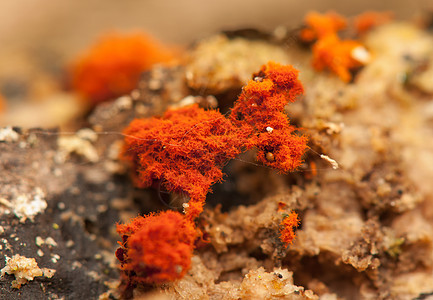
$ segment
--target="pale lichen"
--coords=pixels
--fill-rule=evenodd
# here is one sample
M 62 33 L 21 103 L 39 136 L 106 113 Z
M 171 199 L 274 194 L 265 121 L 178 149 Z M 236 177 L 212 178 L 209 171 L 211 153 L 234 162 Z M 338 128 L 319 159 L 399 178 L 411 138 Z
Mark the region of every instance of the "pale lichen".
M 3 277 L 6 273 L 15 276 L 15 280 L 11 284 L 12 288 L 18 289 L 24 284 L 34 279 L 34 277 L 43 276 L 50 278 L 55 274 L 56 270 L 52 269 L 44 268 L 39 268 L 37 263 L 34 258 L 28 258 L 17 254 L 10 258 L 6 256 L 6 265 L 0 272 Z

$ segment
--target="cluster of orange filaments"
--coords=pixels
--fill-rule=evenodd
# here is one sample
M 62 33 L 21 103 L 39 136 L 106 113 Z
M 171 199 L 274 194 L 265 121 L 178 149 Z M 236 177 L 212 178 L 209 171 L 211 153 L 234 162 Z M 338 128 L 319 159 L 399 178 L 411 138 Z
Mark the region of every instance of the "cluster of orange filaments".
M 297 134 L 284 111 L 285 105 L 296 100 L 297 96 L 303 93 L 303 87 L 298 78 L 298 71 L 292 67 L 270 62 L 261 69 L 243 89 L 228 118 L 215 110 L 205 110 L 195 105 L 167 111 L 161 118 L 136 119 L 124 130 L 125 140 L 122 157 L 131 163 L 134 174 L 135 184 L 139 187 L 149 187 L 158 182 L 170 192 L 184 193 L 190 198 L 189 202 L 184 204 L 185 214 L 170 211 L 136 218 L 129 224 L 118 226 L 118 231 L 122 238 L 121 246 L 117 252 L 117 256 L 129 284 L 138 283 L 158 283 L 179 278 L 184 275 L 189 266 L 194 244 L 200 234 L 194 222 L 203 210 L 206 196 L 213 184 L 223 179 L 222 167 L 231 159 L 243 152 L 253 148 L 257 149 L 257 160 L 266 165 L 284 172 L 294 171 L 302 162 L 302 157 L 307 147 L 307 137 Z M 294 236 L 293 228 L 298 224 L 291 222 L 282 233 L 285 243 L 290 243 Z

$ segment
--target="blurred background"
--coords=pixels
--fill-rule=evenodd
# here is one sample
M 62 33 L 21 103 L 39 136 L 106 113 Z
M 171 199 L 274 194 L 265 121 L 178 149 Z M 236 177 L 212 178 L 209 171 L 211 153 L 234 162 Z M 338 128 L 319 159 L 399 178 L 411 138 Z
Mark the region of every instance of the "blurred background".
M 238 1 L 226 0 L 213 1 L 191 0 L 174 1 L 170 0 L 93 0 L 79 1 L 19 0 L 13 1 L 5 0 L 0 2 L 0 39 L 1 49 L 12 47 L 16 49 L 22 47 L 47 49 L 68 54 L 76 51 L 85 46 L 101 33 L 111 29 L 126 29 L 137 28 L 144 29 L 166 42 L 186 43 L 223 29 L 235 29 L 241 27 L 252 27 L 271 29 L 279 25 L 297 25 L 309 10 L 326 11 L 332 9 L 348 17 L 369 10 L 393 10 L 397 18 L 411 18 L 424 11 L 433 8 L 433 3 L 429 0 L 388 0 L 374 1 L 298 0 L 242 0 Z
M 188 45 L 194 41 L 225 29 L 253 28 L 271 30 L 280 25 L 291 27 L 298 26 L 307 12 L 313 10 L 324 12 L 332 9 L 345 16 L 352 16 L 368 10 L 386 11 L 390 10 L 394 12 L 396 19 L 412 19 L 426 12 L 433 12 L 433 1 L 427 0 L 338 1 L 334 0 L 323 1 L 319 0 L 243 0 L 239 1 L 225 0 L 214 1 L 192 0 L 173 1 L 169 0 L 88 0 L 84 1 L 20 0 L 1 0 L 0 5 L 0 94 L 10 102 L 17 102 L 30 99 L 42 99 L 56 88 L 55 77 L 60 83 L 65 69 L 74 57 L 94 42 L 101 34 L 114 30 L 126 31 L 135 30 L 144 30 L 165 43 L 172 44 Z M 27 90 L 31 81 L 31 93 Z

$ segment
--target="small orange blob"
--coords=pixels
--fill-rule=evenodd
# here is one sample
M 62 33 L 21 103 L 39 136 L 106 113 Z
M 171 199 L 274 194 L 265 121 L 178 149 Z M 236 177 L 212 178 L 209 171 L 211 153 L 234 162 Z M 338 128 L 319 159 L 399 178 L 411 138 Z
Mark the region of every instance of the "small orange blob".
M 280 224 L 281 228 L 280 229 L 280 240 L 284 243 L 286 247 L 290 244 L 292 244 L 292 243 L 296 236 L 294 229 L 298 227 L 300 222 L 298 216 L 297 212 L 292 211 L 289 215 L 285 216 Z
M 163 45 L 148 35 L 142 33 L 128 34 L 115 33 L 104 36 L 73 63 L 71 69 L 71 87 L 92 103 L 96 103 L 114 98 L 129 92 L 136 86 L 140 75 L 143 71 L 150 69 L 155 63 L 165 63 L 174 59 L 174 51 Z
M 333 34 L 343 29 L 347 26 L 347 22 L 345 18 L 338 14 L 334 12 L 329 12 L 325 14 L 321 14 L 313 11 L 309 13 L 305 16 L 304 21 L 307 27 L 302 30 L 300 34 L 301 39 L 306 42 L 311 42 L 317 39 L 320 39 L 330 34 Z
M 121 263 L 121 269 L 129 282 L 128 284 L 143 283 L 162 283 L 174 280 L 183 277 L 190 267 L 192 254 L 194 246 L 194 241 L 197 235 L 194 225 L 186 220 L 182 214 L 174 211 L 167 211 L 156 214 L 151 214 L 144 217 L 137 217 L 127 224 L 117 225 L 117 231 L 122 237 L 121 247 L 116 252 L 116 256 Z
M 266 155 L 266 160 L 270 162 L 273 162 L 275 159 L 273 153 L 269 152 L 267 152 Z
M 306 28 L 301 31 L 300 36 L 302 40 L 309 42 L 315 41 L 312 47 L 313 57 L 312 65 L 317 71 L 328 70 L 334 73 L 338 76 L 345 82 L 349 82 L 352 78 L 351 71 L 364 65 L 370 60 L 370 55 L 360 42 L 353 40 L 343 40 L 338 36 L 338 32 L 346 27 L 346 20 L 338 14 L 332 12 L 325 14 L 320 14 L 316 12 L 308 13 L 305 19 Z
M 352 78 L 350 71 L 351 70 L 361 67 L 364 63 L 357 59 L 356 52 L 358 48 L 361 51 L 366 51 L 360 42 L 352 40 L 342 40 L 336 35 L 329 35 L 317 41 L 313 46 L 313 67 L 319 71 L 327 69 L 333 72 L 337 75 L 345 82 L 349 82 Z
M 284 211 L 287 207 L 287 203 L 286 205 L 285 203 L 280 201 L 279 203 L 278 201 L 278 206 L 277 211 L 280 212 Z

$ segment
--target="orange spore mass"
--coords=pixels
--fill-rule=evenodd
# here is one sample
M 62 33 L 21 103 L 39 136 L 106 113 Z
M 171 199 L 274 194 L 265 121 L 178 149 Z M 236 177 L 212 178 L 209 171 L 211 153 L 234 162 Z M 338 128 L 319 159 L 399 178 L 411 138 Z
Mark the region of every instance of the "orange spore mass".
M 300 222 L 297 213 L 292 211 L 290 214 L 283 219 L 280 225 L 281 226 L 280 233 L 280 240 L 284 243 L 286 247 L 292 243 L 296 235 L 295 234 L 294 228 L 298 228 Z
M 144 217 L 140 216 L 132 220 L 131 223 L 124 225 L 117 225 L 117 231 L 122 237 L 121 247 L 117 250 L 116 255 L 121 263 L 121 270 L 125 272 L 134 283 L 161 283 L 174 280 L 183 277 L 190 266 L 196 231 L 193 225 L 185 219 L 183 215 L 177 212 L 171 211 L 166 211 L 158 214 L 151 214 Z
M 103 37 L 72 64 L 70 72 L 71 74 L 71 85 L 73 89 L 79 93 L 87 100 L 93 103 L 96 103 L 117 97 L 129 92 L 136 86 L 140 75 L 143 71 L 150 69 L 156 63 L 161 63 L 168 62 L 174 58 L 174 52 L 151 37 L 145 34 L 140 33 L 134 34 L 126 34 L 114 33 Z
M 312 47 L 313 57 L 312 65 L 317 71 L 328 70 L 336 74 L 339 78 L 345 82 L 349 82 L 352 78 L 350 71 L 358 68 L 364 65 L 365 61 L 358 60 L 355 51 L 358 48 L 364 50 L 363 45 L 356 40 L 342 39 L 338 36 L 338 32 L 347 27 L 347 22 L 345 18 L 333 12 L 329 12 L 325 14 L 321 14 L 313 11 L 306 16 L 304 21 L 307 26 L 300 32 L 300 38 L 307 42 L 314 42 Z M 367 23 L 373 21 L 367 16 L 358 22 L 363 28 L 369 26 Z
M 168 191 L 186 194 L 191 199 L 184 205 L 185 215 L 175 212 L 168 212 L 136 218 L 130 224 L 118 225 L 118 231 L 123 240 L 116 257 L 123 263 L 121 267 L 129 283 L 158 283 L 182 277 L 188 268 L 194 246 L 194 240 L 200 237 L 200 232 L 193 223 L 203 210 L 207 193 L 211 191 L 211 186 L 223 178 L 222 168 L 231 159 L 243 152 L 253 148 L 257 149 L 257 160 L 265 165 L 275 168 L 282 172 L 294 171 L 302 162 L 302 157 L 307 147 L 307 137 L 295 134 L 296 128 L 291 125 L 284 109 L 286 104 L 294 101 L 304 90 L 298 78 L 298 71 L 292 67 L 270 62 L 262 68 L 244 88 L 228 117 L 223 116 L 218 110 L 205 110 L 195 105 L 167 111 L 161 118 L 134 119 L 124 131 L 125 141 L 121 157 L 130 163 L 134 172 L 133 176 L 136 186 L 144 188 L 159 183 Z M 273 160 L 266 159 L 266 153 L 272 153 Z

